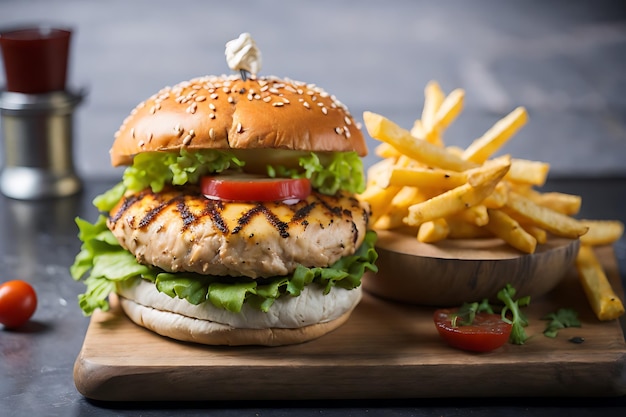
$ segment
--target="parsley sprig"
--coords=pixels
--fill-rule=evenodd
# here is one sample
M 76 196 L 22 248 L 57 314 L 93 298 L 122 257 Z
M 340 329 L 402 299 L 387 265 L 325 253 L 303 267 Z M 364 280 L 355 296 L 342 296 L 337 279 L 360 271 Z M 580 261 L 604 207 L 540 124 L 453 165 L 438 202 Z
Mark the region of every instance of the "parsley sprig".
M 511 335 L 509 339 L 510 343 L 520 345 L 524 344 L 528 337 L 525 331 L 524 327 L 528 326 L 528 320 L 526 316 L 521 310 L 520 308 L 526 306 L 530 303 L 530 296 L 522 297 L 515 301 L 516 290 L 509 283 L 503 289 L 498 292 L 497 298 L 505 304 L 501 312 L 502 320 L 512 325 Z M 507 313 L 510 312 L 512 317 L 511 319 L 507 318 Z
M 546 315 L 542 317 L 542 320 L 548 320 L 547 326 L 543 333 L 546 337 L 555 338 L 557 335 L 559 330 L 570 327 L 581 327 L 581 323 L 578 318 L 578 313 L 572 309 L 562 308 L 555 312 Z

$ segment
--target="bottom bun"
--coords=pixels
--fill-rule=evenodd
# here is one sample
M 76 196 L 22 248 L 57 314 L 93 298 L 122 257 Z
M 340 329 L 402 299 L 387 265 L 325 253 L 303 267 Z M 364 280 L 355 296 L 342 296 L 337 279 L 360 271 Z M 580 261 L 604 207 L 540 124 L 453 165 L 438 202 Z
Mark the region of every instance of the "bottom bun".
M 333 288 L 329 294 L 323 296 L 321 288 L 314 286 L 306 286 L 299 297 L 284 296 L 275 301 L 267 313 L 245 305 L 241 313 L 233 313 L 218 309 L 208 302 L 198 306 L 192 305 L 185 300 L 170 297 L 158 291 L 153 283 L 138 279 L 137 284 L 122 286 L 118 289 L 120 304 L 124 312 L 133 322 L 158 334 L 177 340 L 212 345 L 253 345 L 276 346 L 300 343 L 315 339 L 332 331 L 345 323 L 361 298 L 362 292 L 360 287 L 352 290 Z M 281 322 L 280 317 L 291 318 L 287 323 Z M 293 317 L 300 317 L 300 323 L 294 323 Z M 211 314 L 217 310 L 216 319 Z M 313 317 L 320 321 L 311 323 Z M 258 324 L 265 323 L 265 328 Z

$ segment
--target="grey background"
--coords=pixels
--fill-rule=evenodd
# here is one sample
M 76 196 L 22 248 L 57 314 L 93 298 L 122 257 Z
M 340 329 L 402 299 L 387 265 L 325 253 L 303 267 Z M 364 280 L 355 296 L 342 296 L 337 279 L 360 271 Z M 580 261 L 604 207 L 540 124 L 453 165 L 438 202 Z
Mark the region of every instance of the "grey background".
M 417 1 L 401 0 L 322 1 L 309 2 L 287 1 L 115 0 L 0 0 L 0 26 L 44 22 L 74 27 L 69 78 L 71 89 L 86 88 L 89 95 L 75 113 L 75 158 L 78 172 L 85 177 L 115 177 L 120 171 L 109 167 L 108 151 L 115 132 L 132 107 L 163 87 L 199 75 L 229 73 L 224 56 L 224 43 L 244 32 L 251 32 L 263 54 L 262 74 L 282 76 L 317 84 L 338 97 L 360 121 L 365 110 L 381 113 L 408 129 L 421 113 L 424 85 L 435 78 L 446 92 L 458 87 L 466 89 L 465 110 L 445 136 L 446 143 L 464 147 L 517 105 L 527 106 L 530 122 L 501 150 L 516 156 L 550 162 L 552 178 L 567 176 L 626 176 L 626 8 L 623 1 L 520 1 L 470 0 Z M 378 158 L 370 154 L 365 163 L 369 164 Z M 370 148 L 377 143 L 368 137 Z

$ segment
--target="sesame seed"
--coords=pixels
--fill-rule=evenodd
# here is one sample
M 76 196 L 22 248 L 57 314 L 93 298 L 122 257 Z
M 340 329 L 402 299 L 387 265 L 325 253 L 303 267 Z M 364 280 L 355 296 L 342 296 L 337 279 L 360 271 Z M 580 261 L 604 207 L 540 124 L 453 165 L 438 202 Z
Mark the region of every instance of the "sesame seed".
M 280 94 L 280 92 L 275 88 L 273 87 L 269 89 L 269 92 L 273 94 Z
M 229 87 L 223 87 L 222 90 L 224 93 L 229 94 L 231 91 Z
M 144 147 L 145 145 L 144 141 L 139 141 L 138 143 L 139 147 Z
M 280 107 L 284 106 L 284 103 L 282 102 L 276 102 L 272 103 L 272 106 L 276 107 Z
M 285 104 L 290 104 L 290 101 L 288 99 L 283 97 L 282 99 Z
M 212 103 L 209 103 L 209 108 L 212 110 L 216 110 L 216 106 Z
M 131 136 L 134 140 L 135 136 L 135 129 L 133 128 L 131 128 L 130 134 L 131 132 Z
M 336 133 L 340 135 L 343 134 L 343 128 L 339 127 L 336 127 L 335 130 Z
M 304 107 L 307 107 L 305 108 L 310 109 L 310 106 L 308 102 L 304 101 L 303 103 Z
M 215 132 L 213 128 L 210 128 L 209 132 L 209 136 L 211 139 L 215 139 Z
M 352 122 L 350 118 L 346 116 L 345 118 L 344 116 L 344 119 L 347 125 L 349 126 L 353 123 Z
M 344 133 L 347 139 L 348 137 L 348 140 L 351 136 L 351 134 L 347 126 L 344 129 Z
M 323 114 L 327 115 L 328 113 L 327 109 L 326 107 L 322 107 L 321 111 L 322 111 Z
M 243 128 L 241 123 L 238 123 L 237 128 L 237 133 L 241 133 L 243 132 Z
M 259 100 L 261 97 L 261 95 L 259 94 L 255 94 L 254 97 L 254 99 Z
M 195 101 L 198 102 L 202 102 L 206 100 L 206 96 L 201 95 L 196 97 L 195 96 Z
M 267 96 L 263 98 L 263 101 L 267 103 L 269 103 L 271 100 L 272 99 L 271 96 Z
M 232 104 L 233 102 L 234 104 L 234 100 L 232 96 L 229 96 L 228 98 L 228 102 Z
M 153 105 L 150 109 L 150 114 L 155 114 L 156 110 L 156 109 Z
M 188 134 L 188 136 L 187 134 L 183 140 L 183 144 L 185 145 L 188 145 L 191 141 L 193 138 L 192 136 Z
M 211 94 L 210 98 L 212 99 L 216 99 L 218 98 L 218 94 L 216 93 L 212 93 L 214 94 Z
M 247 97 L 248 100 L 251 101 L 252 101 L 253 98 L 253 94 L 248 94 Z
M 215 119 L 216 117 L 215 113 L 210 113 L 209 116 L 210 119 Z

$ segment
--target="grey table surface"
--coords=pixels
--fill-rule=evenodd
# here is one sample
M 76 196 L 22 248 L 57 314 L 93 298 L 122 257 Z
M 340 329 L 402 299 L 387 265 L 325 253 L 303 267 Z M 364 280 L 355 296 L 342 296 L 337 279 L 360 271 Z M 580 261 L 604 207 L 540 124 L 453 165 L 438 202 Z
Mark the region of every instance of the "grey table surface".
M 625 220 L 626 174 L 626 8 L 622 1 L 400 1 L 234 1 L 166 0 L 106 1 L 56 0 L 0 0 L 0 26 L 43 21 L 71 25 L 74 31 L 69 82 L 72 89 L 86 88 L 87 98 L 75 114 L 75 162 L 86 186 L 82 195 L 60 200 L 27 203 L 0 197 L 0 281 L 19 278 L 34 282 L 42 299 L 31 324 L 19 332 L 0 331 L 0 415 L 23 416 L 120 415 L 143 416 L 180 415 L 255 416 L 311 415 L 515 416 L 519 415 L 622 416 L 626 413 L 625 398 L 511 399 L 420 399 L 259 403 L 163 404 L 101 404 L 84 399 L 74 388 L 71 371 L 88 323 L 75 304 L 83 285 L 72 281 L 67 269 L 79 247 L 73 220 L 76 215 L 92 218 L 96 215 L 90 199 L 114 183 L 121 172 L 109 167 L 108 152 L 114 133 L 131 109 L 163 86 L 199 75 L 228 73 L 223 54 L 225 42 L 246 31 L 252 33 L 264 53 L 263 73 L 315 83 L 336 95 L 358 118 L 366 109 L 383 114 L 409 128 L 421 112 L 424 85 L 431 79 L 438 80 L 446 92 L 458 87 L 466 89 L 466 109 L 445 137 L 449 144 L 464 146 L 519 104 L 528 108 L 531 121 L 502 151 L 521 157 L 543 160 L 551 164 L 549 188 L 583 195 L 582 216 Z M 615 246 L 623 277 L 626 245 L 623 239 Z M 377 160 L 370 154 L 365 164 Z

